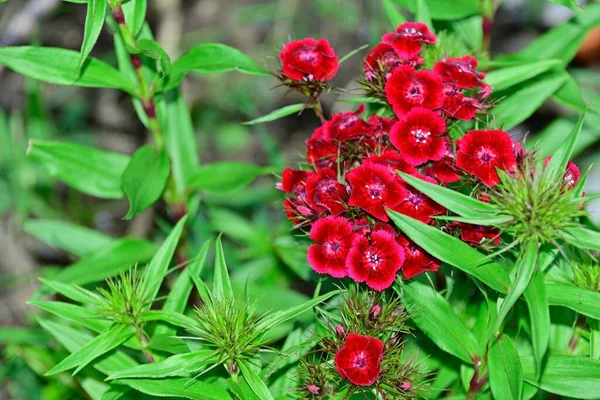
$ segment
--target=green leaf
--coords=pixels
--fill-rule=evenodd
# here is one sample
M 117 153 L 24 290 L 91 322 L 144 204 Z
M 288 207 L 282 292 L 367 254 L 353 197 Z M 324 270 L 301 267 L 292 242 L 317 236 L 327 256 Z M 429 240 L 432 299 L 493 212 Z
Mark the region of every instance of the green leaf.
M 97 300 L 101 299 L 98 295 L 92 292 L 77 285 L 67 284 L 46 279 L 40 277 L 39 279 L 44 285 L 49 287 L 55 292 L 60 294 L 74 301 L 84 304 L 89 304 L 93 303 Z
M 284 117 L 293 114 L 297 113 L 301 111 L 306 107 L 306 103 L 295 104 L 286 106 L 276 110 L 268 114 L 253 120 L 245 122 L 242 124 L 250 125 L 259 124 L 265 122 L 273 121 Z
M 342 57 L 340 58 L 339 63 L 340 65 L 352 57 L 357 54 L 364 49 L 368 48 L 369 46 L 369 44 L 365 44 L 351 51 Z
M 53 84 L 82 86 L 87 87 L 101 87 L 121 89 L 134 95 L 136 88 L 133 83 L 113 67 L 95 58 L 88 58 L 79 69 L 80 53 L 71 50 L 56 48 L 28 46 L 19 47 L 8 47 L 0 48 L 0 63 L 17 72 L 28 77 Z
M 507 97 L 494 109 L 494 114 L 498 120 L 498 124 L 505 130 L 511 129 L 528 118 L 530 116 L 565 83 L 568 74 L 562 70 L 560 73 L 551 73 L 538 80 L 533 81 Z
M 88 2 L 86 18 L 84 32 L 84 36 L 81 48 L 81 54 L 79 63 L 79 67 L 81 67 L 89 55 L 98 39 L 103 27 L 107 6 L 106 0 L 89 0 Z
M 397 26 L 405 22 L 406 22 L 406 18 L 402 15 L 395 5 L 392 0 L 382 0 L 383 7 L 386 14 L 394 30 Z
M 238 364 L 241 373 L 244 378 L 254 393 L 262 400 L 274 400 L 268 388 L 257 373 L 255 372 L 253 368 L 247 365 L 246 361 L 239 361 Z
M 187 73 L 193 71 L 199 73 L 219 73 L 233 71 L 238 71 L 245 74 L 271 76 L 271 73 L 262 69 L 248 56 L 242 52 L 232 47 L 221 44 L 211 43 L 197 45 L 173 63 L 171 74 L 166 85 L 167 90 L 177 87 L 181 82 Z
M 129 29 L 133 34 L 135 36 L 137 36 L 141 30 L 144 24 L 146 15 L 147 4 L 147 0 L 131 0 L 122 4 L 122 8 L 125 21 Z
M 488 357 L 490 388 L 495 399 L 520 400 L 523 389 L 523 373 L 520 359 L 516 349 L 511 339 L 506 335 L 502 335 L 499 339 L 493 342 L 490 347 Z
M 218 236 L 216 243 L 216 250 L 212 293 L 216 298 L 225 299 L 229 299 L 233 298 L 233 292 L 222 245 L 221 236 Z
M 475 277 L 493 289 L 503 293 L 507 293 L 510 283 L 508 275 L 503 268 L 459 239 L 449 235 L 433 227 L 411 218 L 388 209 L 388 214 L 397 227 L 402 231 L 413 241 L 431 255 Z
M 512 308 L 528 286 L 537 268 L 539 256 L 539 247 L 536 239 L 529 241 L 526 245 L 522 247 L 521 252 L 516 262 L 516 277 L 505 297 L 498 312 L 498 316 L 495 329 L 493 333 L 503 324 L 506 317 Z
M 498 207 L 492 204 L 482 202 L 453 190 L 444 187 L 439 185 L 430 183 L 426 181 L 401 172 L 397 171 L 400 176 L 409 184 L 433 200 L 451 211 L 464 217 L 482 219 L 491 218 L 500 211 Z
M 531 324 L 531 337 L 536 365 L 536 371 L 540 374 L 543 359 L 549 344 L 550 332 L 550 317 L 549 306 L 546 291 L 546 286 L 544 280 L 542 255 L 540 255 L 540 267 L 534 276 L 530 284 L 523 294 L 528 307 Z
M 236 162 L 224 161 L 204 165 L 197 169 L 193 176 L 190 179 L 188 183 L 188 189 L 193 190 L 204 190 L 213 193 L 226 193 L 238 190 L 247 185 L 259 176 L 271 173 L 271 168 Z
M 175 326 L 182 327 L 189 330 L 197 328 L 197 325 L 194 319 L 177 312 L 157 310 L 150 310 L 145 312 L 142 318 L 143 322 L 156 321 L 163 321 Z
M 142 286 L 144 288 L 145 298 L 148 304 L 147 308 L 149 308 L 156 297 L 179 242 L 180 237 L 187 221 L 187 216 L 183 216 L 177 223 L 156 253 L 144 271 Z
M 191 113 L 184 99 L 181 95 L 178 90 L 171 90 L 164 97 L 162 112 L 158 115 L 164 115 L 162 123 L 166 145 L 172 165 L 172 171 L 173 179 L 177 193 L 181 197 L 185 197 L 186 187 L 187 183 L 199 166 L 199 159 L 194 130 L 191 118 Z
M 431 19 L 431 14 L 427 4 L 426 0 L 417 0 L 415 15 L 415 20 L 423 23 L 429 26 L 433 31 L 433 27 Z
M 37 328 L 35 329 L 30 328 L 10 327 L 4 326 L 0 328 L 0 344 L 6 345 L 7 344 L 18 344 L 47 345 L 49 340 L 46 334 Z
M 465 43 L 472 51 L 478 51 L 482 49 L 483 43 L 483 28 L 482 30 L 483 16 L 478 15 L 451 22 L 454 31 Z
M 157 61 L 159 69 L 163 76 L 169 75 L 172 67 L 170 58 L 164 49 L 156 42 L 152 40 L 148 39 L 141 39 L 136 42 L 137 48 L 132 52 L 135 54 L 140 54 L 151 58 Z
M 577 312 L 596 319 L 600 319 L 600 293 L 595 292 L 574 286 L 557 283 L 548 283 L 546 285 L 548 303 L 553 306 L 560 306 L 567 307 Z
M 549 0 L 550 2 L 567 7 L 576 12 L 581 10 L 581 8 L 578 3 L 577 0 Z
M 55 301 L 30 301 L 26 304 L 32 305 L 57 316 L 64 320 L 73 322 L 79 325 L 83 326 L 96 332 L 100 332 L 106 330 L 110 326 L 110 322 L 102 319 L 94 318 L 89 308 L 85 308 L 74 304 Z
M 169 159 L 167 154 L 164 150 L 158 151 L 151 146 L 147 145 L 140 148 L 133 155 L 122 176 L 122 188 L 123 192 L 129 201 L 130 207 L 128 212 L 124 219 L 131 219 L 138 214 L 146 209 L 157 201 L 160 197 L 165 188 L 169 177 L 170 167 Z
M 425 2 L 429 9 L 432 19 L 443 20 L 453 20 L 462 18 L 477 14 L 482 14 L 481 2 L 478 0 L 457 0 L 453 1 L 443 0 L 426 0 Z M 416 1 L 412 0 L 395 0 L 396 3 L 412 12 L 416 12 L 418 5 Z
M 55 281 L 66 283 L 74 283 L 82 285 L 103 280 L 109 277 L 116 275 L 138 263 L 144 262 L 150 259 L 154 253 L 155 249 L 155 245 L 143 239 L 124 238 L 117 241 L 112 245 L 99 250 L 62 270 L 52 278 Z
M 429 286 L 414 280 L 406 283 L 402 286 L 402 296 L 408 307 L 410 315 L 419 328 L 442 350 L 470 364 L 476 357 L 480 359 L 479 346 L 475 337 L 455 313 L 448 302 L 437 292 Z
M 205 349 L 185 354 L 180 354 L 169 357 L 159 363 L 145 364 L 126 370 L 120 371 L 108 376 L 107 380 L 121 379 L 126 378 L 153 378 L 176 377 L 184 377 L 199 373 L 208 366 L 216 361 L 213 351 Z
M 570 108 L 580 113 L 584 113 L 587 109 L 587 105 L 583 95 L 582 91 L 577 82 L 571 75 L 569 75 L 565 82 L 558 91 L 555 92 L 553 96 L 553 100 L 562 105 Z
M 134 329 L 120 325 L 114 325 L 99 335 L 82 347 L 68 356 L 46 373 L 47 376 L 52 375 L 74 368 L 76 368 L 73 375 L 95 359 L 113 349 L 134 335 Z
M 87 377 L 83 377 L 80 381 L 81 386 L 90 397 L 93 400 L 102 400 L 104 393 L 108 390 L 109 386 L 95 379 Z
M 138 391 L 152 396 L 161 397 L 176 397 L 197 400 L 228 400 L 232 399 L 227 391 L 218 386 L 196 380 L 190 382 L 189 378 L 167 378 L 165 379 L 124 379 L 116 381 L 117 383 L 127 385 Z
M 552 157 L 546 167 L 548 171 L 555 179 L 560 180 L 564 174 L 568 163 L 572 155 L 582 129 L 586 114 L 584 112 L 579 118 L 578 122 L 562 145 L 561 146 Z
M 50 175 L 64 182 L 68 185 L 84 193 L 97 197 L 111 199 L 123 198 L 121 187 L 121 177 L 129 161 L 129 157 L 118 153 L 108 152 L 89 147 L 66 142 L 31 140 L 27 152 L 30 158 L 44 167 Z
M 600 381 L 600 361 L 586 357 L 566 356 L 554 355 L 547 358 L 542 376 L 539 381 L 535 379 L 535 371 L 533 357 L 525 357 L 521 358 L 525 380 L 533 385 L 537 386 L 548 392 L 571 398 L 582 399 L 598 399 L 598 384 Z
M 595 231 L 582 227 L 576 227 L 567 229 L 567 233 L 564 237 L 570 244 L 574 246 L 582 249 L 600 251 L 600 232 Z
M 550 59 L 541 61 L 525 63 L 521 65 L 504 68 L 489 72 L 486 76 L 485 82 L 492 86 L 494 90 L 503 90 L 541 74 L 556 66 L 560 65 L 562 61 L 557 59 Z
M 100 249 L 114 244 L 117 240 L 98 231 L 81 226 L 58 220 L 51 220 L 38 219 L 26 221 L 23 226 L 24 231 L 41 241 L 51 246 L 65 251 L 71 254 L 81 257 L 87 256 Z

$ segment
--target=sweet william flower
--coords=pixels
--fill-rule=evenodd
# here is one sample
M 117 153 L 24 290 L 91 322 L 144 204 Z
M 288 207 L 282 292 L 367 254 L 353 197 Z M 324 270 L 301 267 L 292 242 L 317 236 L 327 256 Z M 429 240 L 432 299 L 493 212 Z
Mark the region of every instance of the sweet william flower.
M 391 208 L 404 198 L 406 189 L 402 187 L 398 176 L 385 167 L 377 164 L 364 164 L 348 172 L 346 178 L 352 188 L 348 205 L 361 208 L 380 220 L 387 221 L 389 220 L 385 207 Z
M 425 168 L 424 172 L 428 175 L 432 176 L 443 184 L 453 183 L 459 181 L 462 176 L 460 170 L 457 169 L 455 165 L 455 159 L 452 145 L 449 140 L 446 140 L 444 153 L 441 159 L 432 163 Z
M 400 151 L 404 160 L 413 166 L 417 166 L 431 160 L 440 160 L 445 152 L 445 141 L 442 137 L 446 128 L 445 120 L 436 113 L 430 110 L 423 108 L 414 108 L 401 118 L 392 128 L 390 134 L 390 140 L 395 147 Z
M 387 150 L 379 155 L 374 155 L 370 156 L 363 161 L 364 164 L 371 163 L 381 165 L 387 167 L 393 174 L 396 171 L 400 171 L 412 175 L 417 173 L 417 170 L 402 157 L 397 151 L 393 150 Z
M 307 150 L 307 162 L 318 169 L 327 169 L 333 167 L 337 158 L 338 150 L 338 146 L 335 144 L 326 140 L 323 135 L 323 126 L 319 126 L 313 133 L 310 139 L 306 140 Z
M 323 126 L 323 139 L 329 142 L 344 142 L 344 141 L 357 139 L 363 137 L 367 137 L 372 135 L 374 131 L 374 127 L 367 122 L 360 118 L 360 114 L 364 111 L 364 105 L 360 105 L 356 111 L 352 111 L 335 114 L 332 116 L 331 120 L 326 122 Z
M 326 81 L 332 79 L 339 69 L 339 61 L 334 51 L 326 39 L 305 38 L 301 40 L 292 41 L 284 45 L 279 57 L 282 64 L 282 73 L 288 78 L 298 81 L 304 80 L 311 81 Z
M 579 168 L 572 162 L 568 162 L 564 176 L 564 181 L 568 188 L 572 189 L 579 180 L 580 174 Z M 553 156 L 548 156 L 544 161 L 544 165 L 547 166 Z
M 347 256 L 353 242 L 355 235 L 352 230 L 352 226 L 346 218 L 329 216 L 318 220 L 313 225 L 310 232 L 310 237 L 316 244 L 311 245 L 308 249 L 308 253 L 307 258 L 314 271 L 320 274 L 328 274 L 334 277 L 339 278 L 347 276 L 347 269 L 345 263 Z
M 441 262 L 427 253 L 420 247 L 403 235 L 399 235 L 396 240 L 399 245 L 404 249 L 405 255 L 405 261 L 402 267 L 402 273 L 405 279 L 409 279 L 422 273 L 429 271 L 437 271 L 441 264 Z
M 305 190 L 306 181 L 308 177 L 313 173 L 309 171 L 296 170 L 289 168 L 285 168 L 282 174 L 281 186 L 281 190 L 287 193 L 303 193 Z
M 446 210 L 446 209 L 409 185 L 405 185 L 406 195 L 393 209 L 398 212 L 425 223 L 431 222 L 431 217 L 437 215 L 443 214 Z M 425 175 L 419 174 L 415 176 L 430 183 L 437 183 L 434 179 Z
M 434 67 L 434 71 L 441 76 L 445 83 L 449 83 L 461 89 L 470 89 L 487 87 L 487 85 L 481 81 L 485 78 L 485 73 L 477 71 L 476 70 L 478 63 L 477 59 L 471 56 L 449 58 L 445 60 L 437 62 Z
M 394 48 L 386 44 L 380 43 L 369 52 L 363 63 L 364 73 L 368 80 L 377 75 L 384 75 L 390 72 L 395 68 L 405 63 L 405 61 L 394 49 Z
M 382 341 L 374 337 L 368 337 L 360 335 L 351 332 L 342 346 L 336 354 L 334 360 L 336 368 L 341 377 L 350 381 L 355 385 L 362 386 L 369 386 L 375 383 L 381 371 L 381 362 L 383 359 L 383 350 L 384 346 Z
M 473 98 L 468 97 L 456 87 L 452 85 L 444 85 L 444 100 L 441 108 L 446 115 L 451 118 L 468 121 L 474 118 L 478 110 L 482 109 L 483 106 Z
M 516 160 L 513 151 L 512 140 L 508 134 L 501 130 L 474 130 L 469 132 L 457 142 L 458 148 L 456 159 L 456 164 L 458 167 L 480 179 L 485 185 L 492 187 L 500 181 L 496 168 L 508 171 L 514 170 L 516 166 Z
M 331 170 L 320 170 L 308 178 L 306 185 L 306 190 L 307 202 L 314 210 L 320 213 L 326 211 L 328 211 L 337 216 L 346 210 L 345 203 L 347 199 L 346 187 L 338 182 L 336 173 Z
M 395 32 L 385 34 L 382 38 L 382 42 L 392 47 L 399 56 L 406 60 L 412 59 L 420 54 L 422 47 L 422 43 L 432 44 L 436 42 L 436 37 L 429 29 L 428 25 L 418 22 L 406 22 L 398 26 Z
M 499 230 L 496 228 L 478 225 L 455 222 L 450 226 L 459 229 L 460 235 L 461 240 L 473 246 L 478 246 L 482 244 L 486 239 L 491 239 L 496 247 L 499 243 L 501 238 L 500 237 Z
M 401 116 L 409 112 L 412 108 L 419 107 L 433 110 L 442 106 L 444 99 L 442 80 L 436 73 L 428 70 L 416 70 L 409 66 L 400 66 L 395 69 L 387 81 L 385 87 L 385 91 L 387 99 L 392 106 L 396 115 Z
M 353 241 L 352 246 L 347 256 L 346 265 L 348 269 L 348 275 L 357 282 L 364 282 L 371 288 L 377 291 L 381 291 L 390 287 L 396 278 L 396 274 L 403 264 L 405 258 L 404 251 L 395 240 L 394 235 L 384 230 L 378 230 L 371 233 L 370 240 L 364 236 L 357 236 Z

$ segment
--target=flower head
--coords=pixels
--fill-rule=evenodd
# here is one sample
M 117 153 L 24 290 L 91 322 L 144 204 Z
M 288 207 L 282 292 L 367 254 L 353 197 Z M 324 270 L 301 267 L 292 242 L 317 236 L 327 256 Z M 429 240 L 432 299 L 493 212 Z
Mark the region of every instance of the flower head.
M 449 58 L 445 60 L 437 62 L 434 67 L 434 71 L 441 76 L 444 82 L 450 83 L 461 89 L 472 89 L 485 86 L 485 85 L 482 81 L 485 77 L 485 73 L 476 71 L 478 63 L 477 59 L 471 56 L 466 56 L 458 58 Z
M 326 122 L 323 126 L 323 137 L 326 141 L 333 142 L 342 142 L 355 139 L 362 137 L 367 137 L 372 135 L 374 128 L 367 122 L 360 118 L 360 114 L 364 111 L 364 106 L 362 105 L 354 112 L 350 111 L 336 114 L 332 116 L 331 120 Z
M 378 230 L 371 233 L 370 240 L 364 236 L 357 236 L 354 240 L 348 255 L 346 264 L 348 269 L 348 275 L 357 282 L 364 282 L 373 289 L 379 291 L 383 290 L 391 286 L 395 279 L 397 271 L 400 269 L 404 261 L 404 251 L 396 242 L 394 236 L 385 230 Z
M 337 216 L 346 210 L 344 204 L 347 198 L 345 186 L 338 182 L 336 173 L 331 170 L 320 170 L 308 178 L 306 185 L 306 194 L 308 203 L 315 211 L 320 212 L 328 211 Z
M 499 130 L 474 130 L 468 132 L 463 138 L 458 141 L 458 148 L 456 160 L 456 165 L 463 170 L 472 174 L 481 180 L 487 186 L 492 187 L 500 181 L 498 174 L 496 169 L 511 171 L 516 167 L 516 160 L 513 152 L 512 141 L 510 137 L 506 132 Z
M 435 178 L 443 184 L 453 183 L 459 181 L 462 175 L 455 165 L 455 158 L 451 143 L 447 139 L 445 146 L 444 154 L 441 159 L 430 164 L 424 171 L 427 174 Z
M 410 164 L 416 166 L 424 163 L 430 160 L 437 160 L 441 159 L 445 151 L 445 141 L 442 137 L 446 128 L 445 120 L 436 113 L 430 110 L 422 108 L 414 108 L 400 119 L 401 120 L 394 125 L 390 133 L 390 140 L 395 147 L 400 150 L 403 158 Z
M 303 193 L 305 190 L 306 181 L 308 177 L 313 173 L 309 171 L 300 170 L 296 170 L 289 168 L 285 168 L 282 174 L 281 189 L 286 193 Z
M 386 166 L 391 172 L 400 171 L 412 175 L 417 173 L 417 170 L 402 157 L 397 151 L 393 150 L 387 150 L 379 155 L 374 155 L 370 156 L 363 161 L 364 164 L 371 163 Z
M 443 214 L 446 210 L 444 207 L 438 204 L 417 190 L 410 186 L 406 186 L 406 195 L 393 209 L 398 212 L 425 223 L 429 223 L 432 216 Z M 418 174 L 417 177 L 432 183 L 437 183 L 434 179 L 424 175 Z
M 351 224 L 345 218 L 329 216 L 318 220 L 314 223 L 310 232 L 310 238 L 317 243 L 310 246 L 308 250 L 308 260 L 314 271 L 320 274 L 328 274 L 337 278 L 341 278 L 347 276 L 347 269 L 345 264 L 346 258 L 352 244 L 354 237 Z
M 473 98 L 467 96 L 455 86 L 451 85 L 444 85 L 444 99 L 442 107 L 443 112 L 449 117 L 467 121 L 474 118 L 478 110 L 482 109 L 483 106 Z
M 324 81 L 332 79 L 339 69 L 339 61 L 334 51 L 326 39 L 322 39 L 316 40 L 312 38 L 307 38 L 300 40 L 292 41 L 284 45 L 279 57 L 282 64 L 282 73 L 288 78 L 298 81 L 304 80 L 313 81 Z
M 313 133 L 310 139 L 306 140 L 307 150 L 307 159 L 308 163 L 320 169 L 325 168 L 325 169 L 330 168 L 334 165 L 338 152 L 338 146 L 335 144 L 324 139 L 323 134 L 323 126 L 319 126 Z
M 383 342 L 376 338 L 350 333 L 342 346 L 336 354 L 334 360 L 336 368 L 341 377 L 348 380 L 354 384 L 360 386 L 370 386 L 376 381 L 381 371 L 381 362 L 383 358 Z
M 440 77 L 432 71 L 424 70 L 415 71 L 411 66 L 400 66 L 395 69 L 385 85 L 386 96 L 389 102 L 392 106 L 396 115 L 401 116 L 409 112 L 412 108 L 419 107 L 432 110 L 441 107 L 444 99 L 442 81 Z
M 407 22 L 398 26 L 395 32 L 385 34 L 382 38 L 382 42 L 392 47 L 398 55 L 407 60 L 415 58 L 421 51 L 422 47 L 421 43 L 433 44 L 436 40 L 436 36 L 431 32 L 426 24 L 415 22 Z
M 397 238 L 397 242 L 402 246 L 405 252 L 405 262 L 402 268 L 402 272 L 405 279 L 409 279 L 415 276 L 428 271 L 437 271 L 441 264 L 441 262 L 430 255 L 405 236 L 399 235 Z
M 385 74 L 392 71 L 397 66 L 404 64 L 403 58 L 390 46 L 386 44 L 380 43 L 371 50 L 363 62 L 363 67 L 365 75 L 368 79 L 372 78 L 375 75 Z

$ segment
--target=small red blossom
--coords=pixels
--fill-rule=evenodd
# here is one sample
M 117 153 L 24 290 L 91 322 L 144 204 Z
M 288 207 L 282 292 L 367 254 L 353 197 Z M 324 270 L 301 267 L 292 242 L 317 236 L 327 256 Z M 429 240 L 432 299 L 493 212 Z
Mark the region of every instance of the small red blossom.
M 441 159 L 445 151 L 445 141 L 442 137 L 446 128 L 445 120 L 436 113 L 430 110 L 422 108 L 414 108 L 392 127 L 390 134 L 390 140 L 395 147 L 400 151 L 404 160 L 414 166 L 420 165 L 428 161 Z
M 403 158 L 397 151 L 393 150 L 388 150 L 380 155 L 373 155 L 365 159 L 363 162 L 364 164 L 371 163 L 382 165 L 387 167 L 393 172 L 400 171 L 412 175 L 417 173 L 416 169 Z
M 386 96 L 389 102 L 392 106 L 396 115 L 401 116 L 407 113 L 414 107 L 420 107 L 432 110 L 442 106 L 444 99 L 442 80 L 436 73 L 426 70 L 415 71 L 411 66 L 400 66 L 394 70 L 391 76 L 387 81 L 385 88 Z
M 578 167 L 572 162 L 568 162 L 564 176 L 564 181 L 567 185 L 569 189 L 572 189 L 579 180 L 580 175 L 580 171 Z M 547 166 L 553 156 L 548 156 L 544 161 L 544 165 Z
M 393 207 L 405 197 L 405 190 L 400 183 L 398 177 L 387 168 L 383 166 L 375 164 L 364 164 L 348 172 L 346 178 L 352 189 L 349 201 L 349 205 L 361 208 L 380 220 L 388 221 L 389 219 L 384 207 Z
M 487 239 L 491 239 L 496 247 L 499 243 L 501 238 L 500 237 L 499 230 L 496 228 L 478 225 L 468 224 L 455 222 L 451 226 L 459 229 L 460 233 L 461 240 L 473 246 L 478 246 L 482 244 Z
M 443 90 L 444 94 L 444 99 L 442 107 L 443 112 L 449 117 L 467 121 L 474 118 L 478 110 L 482 109 L 482 105 L 474 99 L 466 96 L 453 85 L 445 85 Z
M 282 71 L 285 76 L 296 81 L 306 80 L 311 81 L 324 81 L 332 79 L 339 69 L 339 61 L 334 51 L 326 39 L 322 39 L 316 40 L 312 38 L 308 38 L 300 40 L 292 41 L 285 45 L 279 55 L 279 58 L 282 64 Z
M 385 34 L 382 38 L 382 42 L 392 47 L 398 55 L 407 60 L 412 59 L 419 55 L 422 48 L 422 43 L 432 44 L 436 42 L 436 36 L 431 32 L 426 24 L 415 22 L 407 22 L 398 26 L 395 32 Z
M 424 171 L 427 174 L 435 178 L 443 184 L 453 183 L 459 181 L 462 175 L 460 171 L 456 167 L 454 154 L 451 143 L 447 139 L 443 156 L 439 161 L 432 162 Z
M 323 212 L 326 210 L 337 216 L 346 210 L 345 203 L 347 199 L 347 195 L 345 186 L 338 182 L 336 173 L 331 170 L 320 170 L 308 178 L 306 184 L 306 194 L 308 203 L 316 212 Z
M 362 105 L 354 112 L 350 111 L 336 114 L 333 115 L 331 120 L 326 122 L 323 126 L 323 138 L 329 142 L 343 142 L 347 140 L 351 140 L 371 136 L 375 128 L 367 122 L 360 118 L 360 114 L 364 111 L 364 105 Z
M 512 141 L 508 133 L 501 130 L 474 130 L 468 132 L 463 138 L 457 141 L 458 147 L 456 159 L 456 165 L 465 171 L 472 174 L 481 180 L 487 186 L 492 187 L 500 181 L 496 168 L 500 169 L 510 171 L 516 167 L 516 160 L 513 152 Z
M 462 89 L 472 89 L 486 86 L 482 81 L 485 77 L 485 73 L 476 71 L 478 63 L 476 58 L 468 56 L 457 58 L 449 58 L 445 60 L 437 62 L 434 67 L 434 71 L 441 76 L 444 82 L 450 83 Z
M 282 174 L 281 189 L 286 193 L 300 193 L 304 192 L 305 187 L 307 178 L 313 173 L 309 171 L 296 170 L 289 168 L 285 168 Z
M 405 262 L 402 268 L 402 272 L 405 279 L 409 279 L 415 276 L 428 271 L 437 271 L 441 265 L 440 261 L 431 256 L 409 239 L 402 235 L 398 235 L 397 241 L 403 248 L 405 252 Z
M 334 360 L 337 370 L 341 377 L 348 380 L 354 384 L 360 386 L 371 386 L 377 379 L 381 370 L 381 362 L 383 359 L 383 350 L 384 346 L 382 341 L 374 337 L 368 337 L 360 335 L 351 332 L 342 346 L 336 354 Z
M 405 185 L 406 190 L 406 194 L 399 204 L 394 207 L 393 209 L 398 212 L 425 223 L 431 222 L 431 217 L 445 213 L 446 209 L 409 185 Z M 416 176 L 431 183 L 436 183 L 436 181 L 430 177 L 420 174 Z
M 392 71 L 396 67 L 403 64 L 404 60 L 399 56 L 391 46 L 381 43 L 374 47 L 368 54 L 363 63 L 363 67 L 365 75 L 369 80 L 376 75 L 381 73 L 385 74 Z
M 307 161 L 316 168 L 323 169 L 331 168 L 335 163 L 338 153 L 338 146 L 331 142 L 326 141 L 323 136 L 323 127 L 319 126 L 313 133 L 310 139 L 306 140 L 307 150 Z
M 311 245 L 308 249 L 308 253 L 307 258 L 314 271 L 320 274 L 328 274 L 334 277 L 339 278 L 347 276 L 347 270 L 345 262 L 355 236 L 352 231 L 352 227 L 348 220 L 342 217 L 336 217 L 330 216 L 317 220 L 313 225 L 310 232 L 310 238 L 318 244 Z
M 320 392 L 321 388 L 319 386 L 315 385 L 309 385 L 307 388 L 307 390 L 311 393 L 315 395 L 318 395 Z
M 394 236 L 385 230 L 379 230 L 371 233 L 370 241 L 366 236 L 357 236 L 353 242 L 347 258 L 346 265 L 348 269 L 348 275 L 357 282 L 364 282 L 373 289 L 379 291 L 383 290 L 391 286 L 395 279 L 397 271 L 399 270 L 404 262 L 404 250 L 396 242 Z
M 382 138 L 386 135 L 388 135 L 392 127 L 396 123 L 396 119 L 381 117 L 377 115 L 373 115 L 368 121 L 371 126 L 373 126 L 373 137 L 378 138 Z

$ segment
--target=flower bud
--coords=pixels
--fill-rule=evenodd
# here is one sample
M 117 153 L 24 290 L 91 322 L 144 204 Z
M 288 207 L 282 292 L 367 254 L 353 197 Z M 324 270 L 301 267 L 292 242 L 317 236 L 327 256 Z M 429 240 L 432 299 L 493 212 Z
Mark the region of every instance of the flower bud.
M 375 319 L 377 319 L 381 312 L 381 306 L 377 304 L 373 306 L 370 311 L 370 318 L 374 320 Z
M 406 381 L 404 381 L 401 385 L 402 390 L 407 391 L 411 389 L 412 385 L 410 382 Z
M 342 339 L 345 337 L 346 333 L 344 328 L 342 325 L 338 324 L 336 327 L 335 332 L 336 330 L 336 336 L 337 334 L 338 338 Z
M 320 393 L 321 389 L 319 386 L 312 384 L 314 385 L 309 385 L 307 389 L 309 392 L 315 395 L 318 395 Z

